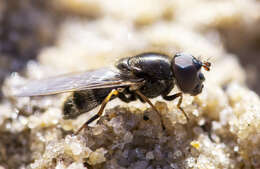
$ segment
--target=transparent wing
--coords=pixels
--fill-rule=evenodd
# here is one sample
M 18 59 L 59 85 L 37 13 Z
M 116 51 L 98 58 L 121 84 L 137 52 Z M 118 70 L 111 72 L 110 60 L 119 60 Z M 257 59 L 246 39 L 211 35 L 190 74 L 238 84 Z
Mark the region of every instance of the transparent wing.
M 94 70 L 89 71 L 79 74 L 59 76 L 46 79 L 29 82 L 28 84 L 18 89 L 14 93 L 14 95 L 23 97 L 27 96 L 31 96 L 48 95 L 66 92 L 77 91 L 91 89 L 104 88 L 108 88 L 124 86 L 128 86 L 139 82 L 143 79 L 132 78 L 128 76 L 122 74 L 118 71 L 114 69 L 108 68 L 104 68 L 100 69 Z

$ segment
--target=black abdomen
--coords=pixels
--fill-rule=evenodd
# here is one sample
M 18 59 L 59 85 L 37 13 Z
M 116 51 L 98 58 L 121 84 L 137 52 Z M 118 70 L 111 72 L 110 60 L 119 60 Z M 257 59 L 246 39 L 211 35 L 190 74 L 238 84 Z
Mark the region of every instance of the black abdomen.
M 107 89 L 98 89 L 86 90 L 74 92 L 73 93 L 65 102 L 63 107 L 64 119 L 73 119 L 79 116 L 79 115 L 89 111 L 95 108 L 101 104 L 102 102 L 110 92 L 113 89 L 109 88 L 105 88 Z

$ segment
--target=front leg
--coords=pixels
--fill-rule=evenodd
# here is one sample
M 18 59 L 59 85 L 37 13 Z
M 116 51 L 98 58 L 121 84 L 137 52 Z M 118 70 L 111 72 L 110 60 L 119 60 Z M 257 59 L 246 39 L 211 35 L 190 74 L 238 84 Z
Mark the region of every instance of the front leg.
M 183 95 L 180 91 L 180 93 L 178 93 L 168 96 L 163 96 L 164 99 L 168 101 L 171 101 L 179 97 L 180 97 L 177 105 L 178 109 L 180 109 L 186 118 L 188 122 L 189 121 L 189 117 L 188 116 L 185 112 L 181 106 L 182 101 L 183 97 Z

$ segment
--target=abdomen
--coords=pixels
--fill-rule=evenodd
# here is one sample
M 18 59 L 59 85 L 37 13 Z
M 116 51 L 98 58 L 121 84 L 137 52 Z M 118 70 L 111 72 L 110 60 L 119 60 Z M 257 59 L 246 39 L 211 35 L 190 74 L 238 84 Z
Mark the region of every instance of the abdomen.
M 63 109 L 64 119 L 73 119 L 84 113 L 89 111 L 95 108 L 101 104 L 102 102 L 110 92 L 113 89 L 109 88 L 105 88 L 103 89 L 98 89 L 86 90 L 74 92 L 73 91 L 72 95 L 68 97 L 64 104 Z

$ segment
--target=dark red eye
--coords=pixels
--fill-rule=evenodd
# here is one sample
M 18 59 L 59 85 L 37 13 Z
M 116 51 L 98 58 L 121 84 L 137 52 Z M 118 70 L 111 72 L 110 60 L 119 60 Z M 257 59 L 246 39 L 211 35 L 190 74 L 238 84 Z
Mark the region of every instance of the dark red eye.
M 201 92 L 201 89 L 202 83 L 205 79 L 204 75 L 200 72 L 202 66 L 202 62 L 197 59 L 191 55 L 189 54 L 183 53 L 179 53 L 175 55 L 172 61 L 172 66 L 175 78 L 178 86 L 184 93 L 188 93 L 194 95 L 195 95 Z

